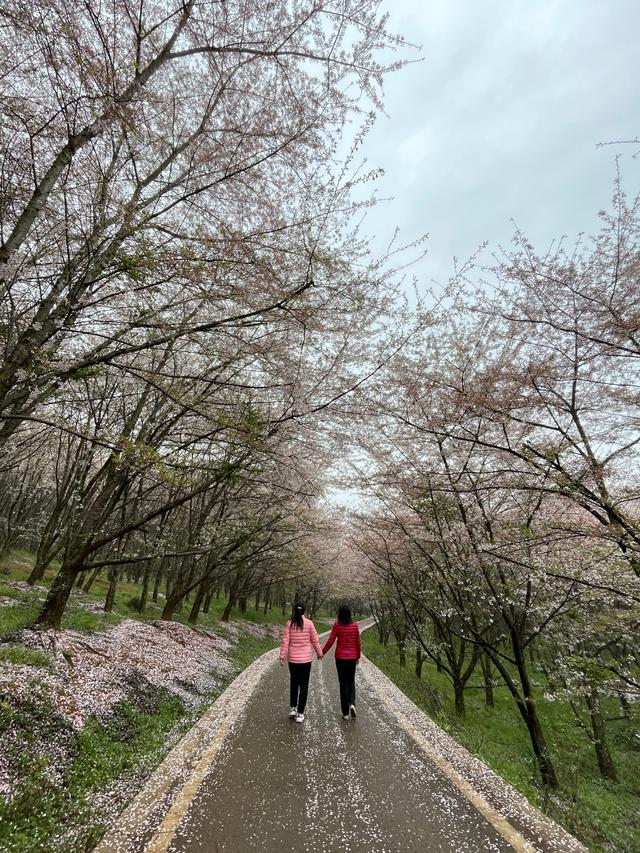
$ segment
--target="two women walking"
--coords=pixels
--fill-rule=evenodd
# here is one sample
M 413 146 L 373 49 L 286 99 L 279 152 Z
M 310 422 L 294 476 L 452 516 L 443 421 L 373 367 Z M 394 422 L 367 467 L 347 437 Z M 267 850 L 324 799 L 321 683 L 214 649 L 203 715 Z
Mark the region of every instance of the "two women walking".
M 340 689 L 341 710 L 343 719 L 356 718 L 355 697 L 355 670 L 361 654 L 360 633 L 357 623 L 352 620 L 350 609 L 345 606 L 339 608 L 337 620 L 323 649 L 320 648 L 317 631 L 312 621 L 304 616 L 304 604 L 295 604 L 291 619 L 286 625 L 280 651 L 280 663 L 284 666 L 284 660 L 288 660 L 290 675 L 290 716 L 300 723 L 304 721 L 304 712 L 306 705 L 311 664 L 314 648 L 319 661 L 337 639 L 335 657 Z

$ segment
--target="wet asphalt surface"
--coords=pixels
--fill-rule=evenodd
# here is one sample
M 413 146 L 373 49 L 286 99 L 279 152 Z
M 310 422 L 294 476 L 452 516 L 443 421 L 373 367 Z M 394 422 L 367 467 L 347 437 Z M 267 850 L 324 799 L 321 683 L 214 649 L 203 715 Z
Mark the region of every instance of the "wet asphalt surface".
M 172 853 L 205 853 L 259 851 L 266 853 L 398 853 L 506 851 L 513 850 L 406 735 L 386 709 L 360 685 L 358 670 L 356 676 L 358 718 L 354 721 L 341 720 L 337 677 L 332 650 L 321 663 L 313 661 L 305 723 L 299 724 L 288 719 L 288 670 L 276 663 L 260 683 L 252 699 L 210 771 L 169 848 Z

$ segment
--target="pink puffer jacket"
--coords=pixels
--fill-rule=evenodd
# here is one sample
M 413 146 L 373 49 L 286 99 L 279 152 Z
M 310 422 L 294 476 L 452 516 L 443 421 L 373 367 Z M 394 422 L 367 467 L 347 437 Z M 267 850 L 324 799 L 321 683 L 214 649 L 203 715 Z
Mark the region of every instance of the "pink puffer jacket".
M 318 658 L 322 658 L 322 652 L 315 627 L 311 620 L 303 616 L 303 626 L 300 630 L 290 620 L 286 625 L 280 651 L 280 661 L 287 659 L 292 663 L 307 663 L 312 661 L 314 647 Z

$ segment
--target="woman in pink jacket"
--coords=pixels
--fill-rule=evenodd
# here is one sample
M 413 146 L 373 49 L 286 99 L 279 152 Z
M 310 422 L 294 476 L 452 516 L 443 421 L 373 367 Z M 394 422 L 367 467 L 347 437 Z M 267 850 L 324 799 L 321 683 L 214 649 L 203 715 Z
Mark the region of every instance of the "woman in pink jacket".
M 319 661 L 322 657 L 322 652 L 315 627 L 312 621 L 303 615 L 305 609 L 303 604 L 297 603 L 294 607 L 292 617 L 286 625 L 280 651 L 280 662 L 282 666 L 287 658 L 290 675 L 290 709 L 289 716 L 301 724 L 304 720 L 304 712 L 307 700 L 308 688 L 313 651 L 314 647 Z
M 335 655 L 337 671 L 339 681 L 341 710 L 343 719 L 355 719 L 356 715 L 355 700 L 355 670 L 361 655 L 360 631 L 357 623 L 352 620 L 350 607 L 341 606 L 338 611 L 337 620 L 334 624 L 330 635 L 322 651 L 325 655 L 337 639 Z

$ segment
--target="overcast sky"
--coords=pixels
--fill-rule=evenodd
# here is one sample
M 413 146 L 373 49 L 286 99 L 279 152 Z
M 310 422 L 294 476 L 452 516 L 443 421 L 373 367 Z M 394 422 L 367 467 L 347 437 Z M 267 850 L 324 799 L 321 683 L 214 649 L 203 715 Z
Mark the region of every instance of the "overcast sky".
M 640 145 L 597 148 L 599 142 L 632 138 L 640 135 L 640 0 L 387 0 L 391 28 L 422 47 L 423 60 L 390 76 L 385 87 L 386 116 L 380 116 L 363 149 L 370 165 L 385 168 L 378 194 L 395 197 L 371 213 L 365 229 L 382 245 L 396 223 L 406 239 L 429 231 L 429 257 L 417 272 L 422 280 L 447 280 L 453 255 L 465 260 L 482 241 L 506 244 L 513 233 L 512 218 L 539 249 L 555 237 L 597 229 L 596 213 L 611 200 L 616 154 L 620 154 L 624 186 L 630 196 L 640 191 L 640 156 L 633 158 Z
M 638 137 L 640 130 L 640 0 L 387 0 L 391 28 L 422 47 L 423 62 L 409 66 L 388 78 L 385 88 L 386 116 L 380 116 L 363 149 L 369 165 L 385 169 L 378 195 L 394 197 L 370 212 L 364 229 L 372 236 L 374 250 L 382 251 L 397 224 L 405 241 L 429 231 L 428 256 L 414 271 L 421 283 L 445 282 L 451 273 L 453 255 L 464 261 L 486 239 L 492 248 L 507 244 L 513 234 L 513 219 L 540 251 L 562 234 L 574 239 L 580 232 L 593 233 L 598 227 L 597 212 L 611 202 L 617 154 L 627 195 L 636 196 L 640 186 L 640 145 L 614 145 L 598 149 L 598 143 Z M 330 490 L 329 502 L 350 506 L 359 501 L 350 491 Z

